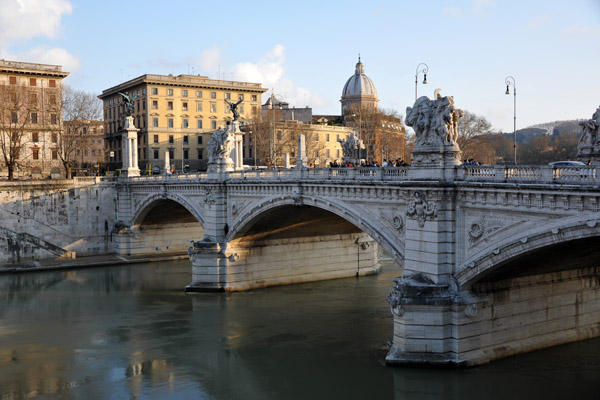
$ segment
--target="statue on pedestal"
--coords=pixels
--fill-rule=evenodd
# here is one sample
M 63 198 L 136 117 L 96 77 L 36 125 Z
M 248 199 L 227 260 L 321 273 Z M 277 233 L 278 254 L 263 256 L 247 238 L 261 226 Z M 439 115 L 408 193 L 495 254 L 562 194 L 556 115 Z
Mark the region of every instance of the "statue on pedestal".
M 578 143 L 578 151 L 577 158 L 584 162 L 591 162 L 595 164 L 600 163 L 600 136 L 599 132 L 600 122 L 600 106 L 593 115 L 591 119 L 578 123 L 582 128 L 582 135 Z
M 365 148 L 363 141 L 359 139 L 357 132 L 353 132 L 345 139 L 337 139 L 342 148 L 343 156 L 343 161 L 347 163 L 348 162 L 358 163 L 358 161 L 360 158 L 360 150 Z
M 239 118 L 239 112 L 237 111 L 238 105 L 244 101 L 242 100 L 237 101 L 239 102 L 233 103 L 229 101 L 230 100 L 225 99 L 225 101 L 230 107 L 230 109 L 233 114 L 233 121 L 237 121 Z
M 455 107 L 453 97 L 449 96 L 442 97 L 437 89 L 436 93 L 437 99 L 431 100 L 425 96 L 420 97 L 415 103 L 413 107 L 407 107 L 406 118 L 406 124 L 414 129 L 416 137 L 415 147 L 413 153 L 413 165 L 432 166 L 458 165 L 460 161 L 460 150 L 457 143 L 458 135 L 458 120 L 464 116 L 463 111 Z
M 125 113 L 127 117 L 131 116 L 133 114 L 134 110 L 134 102 L 137 97 L 138 97 L 137 94 L 134 94 L 130 97 L 128 92 L 123 93 L 119 92 L 118 94 L 120 94 L 125 100 Z

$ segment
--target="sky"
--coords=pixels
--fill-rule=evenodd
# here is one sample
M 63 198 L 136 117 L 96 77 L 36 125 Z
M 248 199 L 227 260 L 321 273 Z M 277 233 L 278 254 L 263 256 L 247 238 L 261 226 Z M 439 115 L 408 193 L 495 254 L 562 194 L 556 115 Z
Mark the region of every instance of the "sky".
M 261 83 L 270 91 L 263 95 L 263 103 L 272 92 L 296 107 L 311 106 L 314 114 L 339 114 L 341 92 L 346 81 L 354 72 L 359 53 L 367 76 L 375 83 L 381 108 L 398 111 L 403 117 L 415 99 L 415 73 L 420 62 L 428 66 L 427 85 L 422 85 L 423 75 L 419 74 L 418 94 L 432 97 L 438 87 L 443 95 L 453 96 L 457 107 L 488 118 L 494 129 L 513 132 L 514 95 L 506 95 L 505 77 L 513 76 L 517 92 L 516 101 L 517 129 L 540 123 L 569 119 L 589 119 L 600 104 L 600 0 L 452 0 L 408 1 L 404 0 L 275 2 L 271 1 L 146 1 L 18 0 L 0 0 L 0 59 L 62 65 L 70 74 L 63 82 L 76 89 L 96 93 L 143 74 L 200 74 L 214 79 L 237 80 Z

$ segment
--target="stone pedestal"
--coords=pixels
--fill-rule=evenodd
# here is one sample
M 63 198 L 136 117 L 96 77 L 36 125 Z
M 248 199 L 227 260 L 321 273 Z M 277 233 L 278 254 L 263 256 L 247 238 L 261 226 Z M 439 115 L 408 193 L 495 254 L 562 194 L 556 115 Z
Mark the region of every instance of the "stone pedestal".
M 305 137 L 303 134 L 299 134 L 298 137 L 298 146 L 296 164 L 296 168 L 303 168 L 307 167 L 307 161 L 306 148 Z
M 134 127 L 132 116 L 127 116 L 125 122 L 124 127 L 124 131 L 122 134 L 122 147 L 123 163 L 121 171 L 121 176 L 125 177 L 140 176 L 140 171 L 138 165 L 138 154 L 137 147 L 138 149 L 137 134 L 140 130 Z

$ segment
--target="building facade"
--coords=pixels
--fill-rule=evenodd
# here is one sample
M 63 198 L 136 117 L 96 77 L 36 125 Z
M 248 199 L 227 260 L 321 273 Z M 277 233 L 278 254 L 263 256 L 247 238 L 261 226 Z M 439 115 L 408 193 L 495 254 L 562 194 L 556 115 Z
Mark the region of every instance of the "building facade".
M 15 178 L 44 178 L 49 176 L 60 178 L 65 173 L 59 156 L 60 146 L 59 140 L 62 127 L 62 79 L 68 76 L 68 72 L 61 71 L 63 66 L 0 60 L 0 125 L 0 176 L 11 176 Z
M 138 148 L 139 166 L 142 171 L 148 171 L 157 167 L 162 170 L 165 165 L 165 154 L 168 154 L 171 168 L 178 170 L 189 168 L 193 170 L 205 170 L 208 162 L 206 148 L 208 141 L 213 133 L 220 127 L 224 128 L 233 119 L 227 101 L 234 103 L 243 102 L 237 107 L 242 123 L 260 114 L 261 96 L 265 91 L 260 83 L 252 83 L 209 79 L 205 76 L 187 75 L 152 75 L 146 74 L 103 91 L 99 98 L 103 101 L 104 111 L 106 152 L 113 155 L 109 160 L 109 169 L 121 168 L 122 158 L 121 137 L 125 114 L 123 97 L 119 93 L 135 96 L 133 114 L 135 127 L 140 129 L 138 136 Z
M 95 174 L 96 170 L 105 170 L 105 165 L 109 159 L 109 154 L 105 151 L 104 138 L 104 122 L 96 120 L 85 120 L 83 121 L 64 121 L 64 125 L 66 130 L 66 134 L 73 143 L 73 150 L 72 159 L 78 174 L 86 173 L 90 175 Z

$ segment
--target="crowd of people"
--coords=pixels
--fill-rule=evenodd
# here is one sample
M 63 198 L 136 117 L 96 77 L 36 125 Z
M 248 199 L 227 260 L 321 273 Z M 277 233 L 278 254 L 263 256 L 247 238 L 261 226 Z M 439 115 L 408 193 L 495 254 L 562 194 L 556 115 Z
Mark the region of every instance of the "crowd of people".
M 338 163 L 337 160 L 329 163 L 329 168 L 343 168 L 366 167 L 384 167 L 382 168 L 391 167 L 396 167 L 409 166 L 410 164 L 406 163 L 403 159 L 399 158 L 395 160 L 391 160 L 383 159 L 381 165 L 376 161 L 369 161 L 361 160 L 360 165 L 355 165 L 351 162 L 346 162 Z M 312 168 L 315 166 L 311 163 L 310 166 Z

